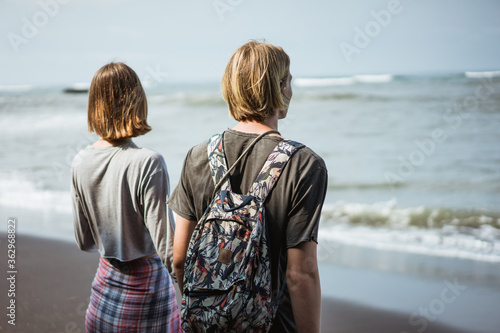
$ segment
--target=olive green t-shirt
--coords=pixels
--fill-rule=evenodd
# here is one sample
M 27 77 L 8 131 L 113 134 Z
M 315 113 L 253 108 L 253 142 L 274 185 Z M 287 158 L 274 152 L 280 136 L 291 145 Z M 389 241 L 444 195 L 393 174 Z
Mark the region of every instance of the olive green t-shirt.
M 327 170 L 323 160 L 309 148 L 305 147 L 300 149 L 292 156 L 265 202 L 265 209 L 270 239 L 273 295 L 278 294 L 286 273 L 286 257 L 287 249 L 296 246 L 302 242 L 317 241 L 318 229 L 321 211 L 327 188 Z M 180 180 L 169 200 L 169 205 L 176 214 L 191 221 L 199 221 L 210 202 L 214 186 L 208 163 L 207 140 L 191 149 L 186 156 Z M 239 163 L 230 176 L 232 192 L 247 194 L 251 186 L 271 152 L 282 139 L 278 137 L 269 135 L 262 138 Z M 223 139 L 227 164 L 230 168 L 243 151 L 258 135 L 226 130 Z M 272 328 L 281 332 L 296 331 L 288 291 L 286 289 Z

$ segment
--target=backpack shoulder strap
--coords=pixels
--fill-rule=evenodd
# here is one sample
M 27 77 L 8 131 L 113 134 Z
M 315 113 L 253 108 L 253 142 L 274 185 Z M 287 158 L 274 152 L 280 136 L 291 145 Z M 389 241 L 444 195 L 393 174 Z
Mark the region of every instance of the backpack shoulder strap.
M 209 165 L 214 185 L 217 185 L 227 172 L 228 170 L 227 164 L 224 151 L 223 138 L 223 132 L 214 135 L 209 139 L 207 148 Z M 221 190 L 231 190 L 229 179 L 221 185 Z
M 288 140 L 283 140 L 277 145 L 268 157 L 262 169 L 253 184 L 248 194 L 257 197 L 263 202 L 274 186 L 287 162 L 296 151 L 305 146 L 299 142 Z
M 213 136 L 209 141 L 208 148 L 209 163 L 215 186 L 212 196 L 213 198 L 219 190 L 226 190 L 230 191 L 231 189 L 229 178 L 229 174 L 238 164 L 241 160 L 261 138 L 269 134 L 274 133 L 280 134 L 277 130 L 269 130 L 259 135 L 249 144 L 230 168 L 228 169 L 225 157 L 223 140 L 224 132 Z

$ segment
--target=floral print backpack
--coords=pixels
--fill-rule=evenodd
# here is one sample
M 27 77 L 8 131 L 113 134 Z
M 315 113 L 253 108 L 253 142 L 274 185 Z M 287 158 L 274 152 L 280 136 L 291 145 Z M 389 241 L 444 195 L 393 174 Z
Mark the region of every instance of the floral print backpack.
M 183 327 L 186 332 L 267 332 L 271 327 L 285 283 L 277 299 L 273 301 L 272 297 L 270 252 L 264 203 L 290 157 L 303 145 L 293 141 L 283 140 L 272 151 L 247 195 L 232 192 L 228 175 L 239 161 L 261 137 L 274 131 L 269 131 L 262 134 L 251 143 L 228 171 L 223 146 L 223 133 L 214 135 L 209 141 L 208 146 L 209 163 L 213 179 L 216 184 L 212 201 L 196 226 L 190 241 L 185 266 L 183 298 L 181 305 L 181 315 L 183 322 Z

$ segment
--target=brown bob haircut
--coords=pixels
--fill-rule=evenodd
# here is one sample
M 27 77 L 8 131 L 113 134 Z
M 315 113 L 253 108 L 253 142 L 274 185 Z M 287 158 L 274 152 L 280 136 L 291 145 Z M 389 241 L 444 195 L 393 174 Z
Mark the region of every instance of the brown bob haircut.
M 280 83 L 284 82 L 289 73 L 290 60 L 289 57 L 282 48 L 266 43 L 255 41 L 250 41 L 239 48 L 233 55 L 227 65 L 222 79 L 222 83 L 221 87 L 223 96 L 228 105 L 231 116 L 238 121 L 254 121 L 261 122 L 273 115 L 276 109 L 284 109 L 288 107 L 282 97 Z
M 89 92 L 88 117 L 88 126 L 90 132 L 94 132 L 103 139 L 110 142 L 118 142 L 124 139 L 137 136 L 142 135 L 150 131 L 151 127 L 147 124 L 147 103 L 146 96 L 137 74 L 128 66 L 123 63 L 110 63 L 104 66 L 97 71 L 92 80 Z

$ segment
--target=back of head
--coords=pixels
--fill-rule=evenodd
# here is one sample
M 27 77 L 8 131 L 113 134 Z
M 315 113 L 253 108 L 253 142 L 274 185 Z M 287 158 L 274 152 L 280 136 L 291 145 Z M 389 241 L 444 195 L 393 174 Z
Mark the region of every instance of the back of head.
M 98 70 L 94 76 L 89 90 L 88 121 L 89 131 L 93 131 L 105 140 L 111 142 L 118 142 L 126 138 L 135 137 L 149 132 L 151 128 L 147 123 L 147 103 L 146 96 L 137 74 L 128 66 L 122 63 L 109 63 Z
M 282 99 L 280 84 L 287 77 L 289 72 L 290 60 L 288 56 L 281 47 L 255 41 L 251 41 L 240 47 L 233 55 L 227 65 L 222 80 L 222 94 L 228 105 L 232 117 L 238 121 L 255 121 L 260 122 L 268 118 L 273 115 L 276 109 L 282 109 L 287 107 L 287 103 Z

